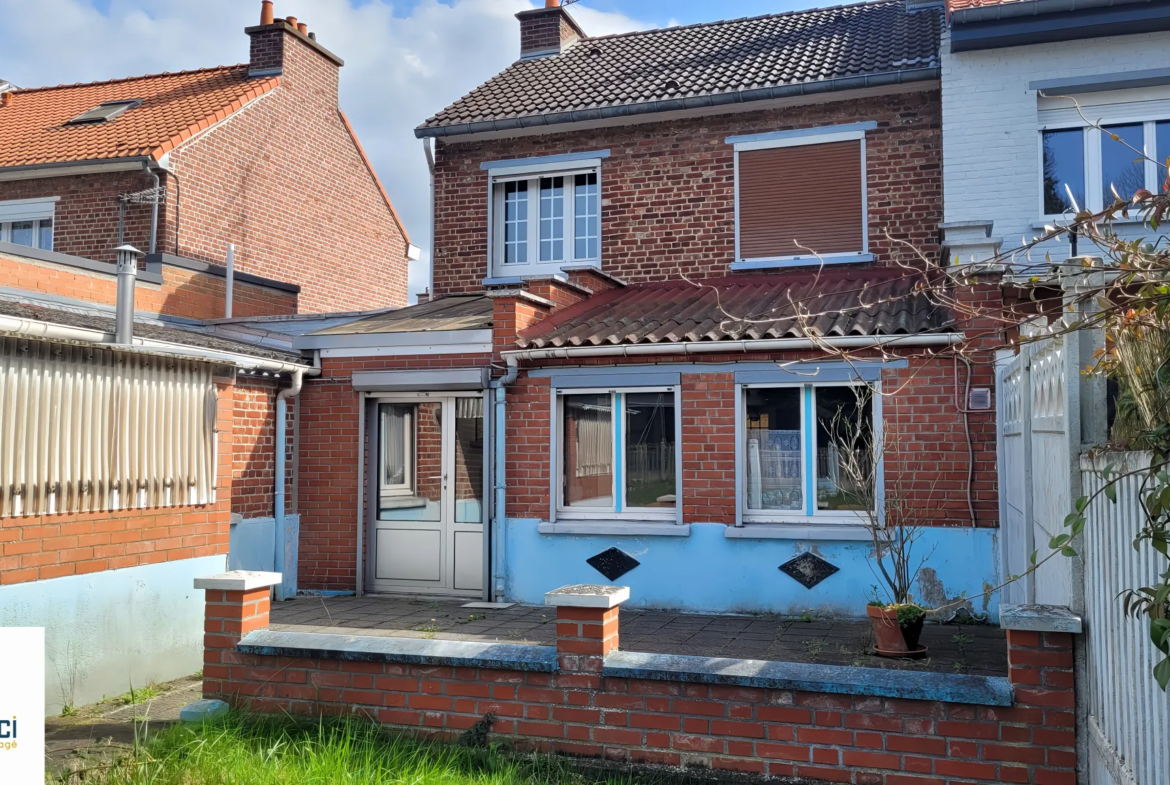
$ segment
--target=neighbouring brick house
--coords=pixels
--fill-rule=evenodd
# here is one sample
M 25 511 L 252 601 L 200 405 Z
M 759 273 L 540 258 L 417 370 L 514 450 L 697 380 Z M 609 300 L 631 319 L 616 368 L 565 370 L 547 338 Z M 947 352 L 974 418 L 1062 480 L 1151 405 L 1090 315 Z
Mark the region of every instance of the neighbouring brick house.
M 286 553 L 273 539 L 290 531 L 295 560 L 297 397 L 302 379 L 317 372 L 291 345 L 293 334 L 338 323 L 327 311 L 358 311 L 405 306 L 408 257 L 416 251 L 336 101 L 340 60 L 293 20 L 275 20 L 265 1 L 260 25 L 246 29 L 252 58 L 239 65 L 102 82 L 0 91 L 0 624 L 48 627 L 47 701 L 50 711 L 198 669 L 201 609 L 189 588 L 192 576 L 222 570 L 230 549 L 233 562 L 279 566 Z M 133 317 L 132 338 L 117 328 L 122 315 Z M 229 273 L 228 243 L 235 245 Z
M 870 537 L 849 501 L 829 427 L 834 412 L 847 410 L 899 441 L 880 471 L 925 518 L 931 559 L 915 590 L 922 602 L 938 604 L 965 594 L 977 613 L 997 614 L 997 600 L 981 594 L 998 580 L 995 426 L 989 403 L 991 368 L 934 354 L 957 342 L 997 344 L 995 321 L 964 322 L 915 291 L 921 281 L 939 282 L 942 162 L 939 44 L 943 21 L 940 7 L 885 1 L 590 39 L 557 3 L 520 13 L 520 60 L 416 129 L 434 145 L 435 240 L 432 301 L 299 337 L 296 347 L 320 353 L 323 374 L 305 393 L 301 469 L 321 481 L 301 484 L 300 585 L 329 591 L 410 591 L 534 602 L 559 584 L 621 580 L 641 605 L 709 611 L 817 611 L 860 616 L 873 583 Z M 1000 288 L 991 281 L 955 288 L 955 296 L 995 308 Z M 865 383 L 882 391 L 858 410 L 854 391 Z

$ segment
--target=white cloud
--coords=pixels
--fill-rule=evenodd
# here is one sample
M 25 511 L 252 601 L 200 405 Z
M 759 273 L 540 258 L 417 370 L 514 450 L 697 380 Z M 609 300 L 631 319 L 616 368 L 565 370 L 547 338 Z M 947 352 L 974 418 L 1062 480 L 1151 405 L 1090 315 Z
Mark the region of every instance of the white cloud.
M 514 14 L 535 4 L 526 0 L 421 0 L 406 14 L 396 16 L 393 2 L 374 0 L 355 7 L 349 0 L 275 0 L 278 16 L 296 16 L 318 34 L 321 43 L 347 61 L 341 75 L 341 105 L 351 120 L 416 244 L 424 249 L 424 260 L 411 266 L 411 292 L 417 292 L 426 286 L 430 243 L 428 178 L 422 144 L 413 135 L 413 127 L 513 62 L 519 51 L 519 26 Z M 85 0 L 0 0 L 0 77 L 23 86 L 86 81 L 247 61 L 248 41 L 241 29 L 258 21 L 260 0 L 110 0 L 108 13 L 101 13 Z M 585 30 L 597 36 L 649 26 L 618 13 L 604 13 L 577 4 L 571 11 Z

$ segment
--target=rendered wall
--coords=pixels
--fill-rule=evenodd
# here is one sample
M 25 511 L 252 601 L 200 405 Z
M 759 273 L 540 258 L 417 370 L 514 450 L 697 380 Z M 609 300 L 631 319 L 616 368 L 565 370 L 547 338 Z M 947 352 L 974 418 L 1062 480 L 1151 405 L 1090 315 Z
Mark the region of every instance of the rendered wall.
M 0 626 L 29 626 L 46 628 L 46 713 L 53 716 L 65 705 L 84 705 L 155 682 L 163 682 L 191 674 L 202 668 L 204 593 L 192 589 L 194 579 L 223 571 L 226 561 L 222 554 L 0 587 Z
M 865 541 L 750 539 L 728 539 L 724 523 L 691 523 L 689 537 L 539 534 L 537 519 L 507 519 L 507 600 L 542 605 L 545 593 L 567 584 L 609 583 L 585 560 L 614 546 L 636 559 L 641 564 L 614 582 L 631 588 L 630 607 L 667 608 L 701 612 L 776 613 L 799 615 L 811 609 L 819 615 L 864 617 L 872 586 L 883 583 L 874 572 L 873 545 Z M 935 607 L 968 597 L 975 599 L 955 604 L 998 620 L 999 595 L 980 596 L 988 588 L 999 584 L 997 529 L 937 527 L 925 529 L 917 550 L 924 557 L 929 556 L 928 568 L 920 574 L 915 591 L 916 600 Z M 840 569 L 810 590 L 778 568 L 804 552 L 812 552 Z

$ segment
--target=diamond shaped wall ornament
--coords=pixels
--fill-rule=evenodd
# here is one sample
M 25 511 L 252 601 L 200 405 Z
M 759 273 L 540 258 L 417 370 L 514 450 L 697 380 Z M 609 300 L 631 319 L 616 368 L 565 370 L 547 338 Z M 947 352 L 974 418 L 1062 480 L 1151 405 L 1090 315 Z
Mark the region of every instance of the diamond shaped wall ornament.
M 807 588 L 811 589 L 835 573 L 839 571 L 838 567 L 811 553 L 805 552 L 779 567 L 780 570 Z
M 615 547 L 610 548 L 587 559 L 587 563 L 612 582 L 618 579 L 640 565 L 638 561 L 628 554 Z

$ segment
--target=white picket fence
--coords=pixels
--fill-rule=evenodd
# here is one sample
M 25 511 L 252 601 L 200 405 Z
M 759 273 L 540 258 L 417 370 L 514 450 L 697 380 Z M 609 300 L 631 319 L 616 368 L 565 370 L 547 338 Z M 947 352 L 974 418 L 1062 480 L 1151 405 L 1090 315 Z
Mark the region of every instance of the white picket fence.
M 1005 588 L 1003 603 L 1067 605 L 1084 618 L 1086 673 L 1079 686 L 1082 717 L 1078 732 L 1087 736 L 1089 785 L 1170 785 L 1170 698 L 1158 688 L 1151 674 L 1156 651 L 1147 638 L 1145 624 L 1124 617 L 1119 593 L 1126 587 L 1149 585 L 1156 573 L 1153 557 L 1134 550 L 1131 543 L 1142 522 L 1138 479 L 1123 481 L 1116 506 L 1104 500 L 1089 507 L 1083 541 L 1077 544 L 1081 558 L 1054 557 L 1030 576 Z M 1075 500 L 1101 486 L 1099 471 L 1110 459 L 1082 457 L 1083 448 L 1098 439 L 1082 423 L 1082 414 L 1102 411 L 1101 386 L 1081 376 L 1082 337 L 1053 335 L 1047 328 L 1029 326 L 1018 354 L 1000 359 L 997 375 L 998 454 L 1001 509 L 1001 569 L 1005 575 L 1024 575 L 1034 551 L 1044 558 L 1050 538 L 1065 531 L 1063 523 Z M 1131 462 L 1140 458 L 1128 453 L 1118 460 Z
M 1091 784 L 1096 785 L 1170 785 L 1170 697 L 1158 687 L 1152 675 L 1157 652 L 1150 642 L 1145 622 L 1125 617 L 1118 595 L 1127 588 L 1152 584 L 1159 571 L 1153 550 L 1147 545 L 1136 551 L 1131 544 L 1142 525 L 1141 476 L 1119 480 L 1116 505 L 1102 497 L 1088 508 L 1082 550 L 1085 562 L 1085 622 L 1088 647 L 1088 694 L 1081 697 L 1087 703 Z M 1110 464 L 1127 472 L 1149 465 L 1149 456 L 1142 453 L 1121 453 L 1082 458 L 1084 493 L 1091 494 L 1103 485 L 1100 471 Z

